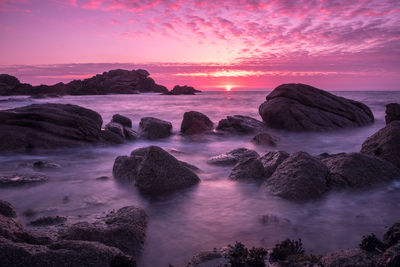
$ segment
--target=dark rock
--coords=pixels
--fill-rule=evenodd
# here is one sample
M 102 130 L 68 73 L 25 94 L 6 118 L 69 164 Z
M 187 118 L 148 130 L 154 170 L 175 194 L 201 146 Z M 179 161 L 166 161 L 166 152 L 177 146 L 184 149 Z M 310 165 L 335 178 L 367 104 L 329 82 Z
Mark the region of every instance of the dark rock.
M 326 180 L 329 172 L 327 167 L 322 162 L 315 158 L 304 152 L 297 152 L 289 157 L 280 164 L 270 178 L 266 180 L 266 186 L 272 194 L 291 200 L 307 200 L 318 197 L 325 193 L 328 189 L 326 184 Z
M 60 165 L 54 162 L 42 161 L 39 160 L 39 161 L 34 162 L 32 166 L 37 169 L 60 169 L 61 167 Z
M 257 145 L 266 146 L 272 146 L 272 147 L 276 146 L 276 138 L 271 135 L 268 133 L 260 133 L 258 134 L 252 138 L 251 142 Z
M 400 168 L 400 121 L 393 121 L 368 138 L 366 140 L 362 145 L 361 152 L 373 156 L 375 156 L 388 161 Z
M 387 249 L 386 250 L 381 257 L 381 262 L 380 260 L 381 266 L 392 267 L 396 267 L 400 266 L 400 244 L 396 244 Z
M 353 153 L 347 154 L 343 153 L 341 154 L 333 155 L 321 161 L 329 168 L 330 173 L 327 179 L 327 185 L 332 188 L 341 188 L 345 187 L 358 188 L 369 186 L 380 183 L 387 182 L 393 179 L 400 179 L 400 169 L 388 162 L 375 157 L 370 156 L 360 153 Z
M 250 181 L 262 181 L 265 177 L 265 173 L 263 165 L 261 162 L 258 158 L 247 158 L 237 163 L 233 168 L 229 176 L 229 179 L 233 180 Z
M 365 267 L 374 267 L 378 266 L 379 258 L 376 254 L 366 252 L 358 248 L 354 248 L 356 249 L 351 249 L 330 253 L 322 257 L 321 261 L 324 267 L 340 267 L 344 266 Z
M 170 122 L 164 121 L 156 118 L 150 117 L 145 117 L 141 119 L 139 126 L 142 135 L 147 139 L 153 140 L 154 139 L 165 138 L 171 135 L 172 125 Z
M 217 130 L 222 131 L 228 132 L 232 134 L 250 134 L 258 132 L 265 130 L 265 124 L 262 122 L 250 117 L 246 116 L 239 115 L 235 115 L 233 116 L 229 116 L 225 119 L 220 120 L 217 127 L 216 128 Z
M 100 134 L 102 142 L 110 144 L 122 144 L 125 142 L 125 138 L 122 136 L 108 129 L 106 129 L 102 131 L 101 130 Z
M 8 202 L 3 200 L 0 200 L 0 214 L 6 217 L 15 218 L 17 216 L 15 208 Z
M 386 113 L 385 118 L 386 124 L 388 124 L 393 121 L 398 120 L 400 120 L 400 104 L 396 103 L 389 103 L 391 104 L 386 105 Z
M 29 224 L 33 226 L 45 226 L 61 224 L 66 222 L 67 220 L 67 218 L 66 217 L 58 216 L 47 216 L 45 217 L 41 217 L 35 220 L 30 222 Z
M 116 115 L 113 115 L 111 122 L 120 124 L 121 125 L 127 127 L 132 128 L 132 123 L 131 119 L 128 118 L 119 114 L 114 114 Z
M 248 158 L 257 158 L 260 156 L 259 155 L 256 151 L 247 149 L 248 148 L 240 148 L 232 150 L 226 153 L 211 157 L 207 161 L 208 164 L 219 165 L 234 165 L 240 161 L 244 160 Z
M 195 93 L 201 92 L 200 90 L 196 90 L 196 89 L 190 86 L 185 85 L 183 86 L 176 85 L 171 91 L 167 92 L 166 92 L 163 94 L 170 95 L 195 95 Z
M 218 249 L 215 249 L 211 251 L 204 251 L 194 255 L 186 266 L 188 267 L 193 266 L 205 267 L 222 266 L 228 266 L 229 262 L 227 258 L 225 258 L 226 253 L 226 249 L 222 248 Z
M 110 131 L 122 137 L 123 138 L 125 138 L 124 131 L 124 129 L 122 125 L 118 123 L 113 122 L 109 122 L 111 123 L 106 124 L 105 129 L 106 130 Z
M 96 180 L 101 181 L 106 181 L 110 179 L 110 177 L 106 176 L 103 176 L 96 178 Z
M 387 246 L 391 246 L 399 242 L 400 240 L 400 221 L 392 225 L 389 229 L 384 235 L 383 237 L 383 241 L 389 245 Z
M 29 95 L 30 91 L 32 90 L 32 86 L 28 84 L 22 84 L 16 77 L 6 74 L 0 74 L 0 95 Z
M 129 140 L 133 141 L 134 140 L 138 139 L 140 137 L 138 133 L 132 129 L 125 126 L 124 127 L 124 134 L 126 139 Z
M 213 122 L 205 115 L 199 112 L 194 111 L 184 112 L 183 120 L 181 126 L 181 132 L 184 134 L 190 135 L 195 134 L 201 134 L 203 133 L 212 131 L 213 127 Z
M 283 151 L 271 151 L 259 158 L 259 159 L 263 165 L 265 178 L 267 178 L 271 176 L 279 165 L 286 159 L 290 156 L 287 152 Z
M 28 184 L 40 183 L 48 181 L 47 177 L 41 174 L 13 174 L 11 175 L 4 175 L 0 176 L 0 187 L 11 186 L 18 186 Z
M 28 209 L 26 210 L 22 213 L 23 215 L 24 216 L 29 218 L 35 216 L 37 213 L 38 212 L 32 209 Z
M 284 84 L 277 87 L 266 97 L 267 101 L 262 104 L 259 108 L 259 114 L 269 127 L 294 131 L 319 131 L 352 127 L 364 126 L 373 122 L 374 118 L 370 109 L 362 103 L 333 95 L 325 91 L 303 84 L 295 84 Z
M 0 237 L 3 237 L 9 239 L 18 239 L 15 235 L 18 233 L 23 231 L 23 228 L 21 224 L 15 219 L 10 217 L 6 217 L 2 215 L 0 215 Z
M 100 132 L 102 123 L 102 118 L 97 112 L 74 105 L 68 104 L 54 104 L 49 103 L 45 104 L 35 104 L 23 107 L 0 111 L 0 139 L 8 142 L 0 142 L 0 151 L 28 151 L 34 149 L 46 149 L 64 147 L 70 147 L 96 143 L 99 141 Z
M 114 163 L 113 170 L 114 177 L 119 180 L 126 181 L 134 181 L 139 190 L 144 193 L 151 194 L 156 194 L 170 192 L 186 188 L 197 184 L 200 180 L 196 174 L 189 168 L 170 154 L 159 147 L 153 146 L 133 150 L 130 157 L 124 156 L 117 157 Z
M 118 248 L 125 253 L 133 256 L 137 256 L 141 250 L 144 242 L 147 223 L 147 216 L 143 209 L 132 206 L 128 206 L 118 210 L 117 212 L 111 212 L 104 220 L 100 220 L 94 223 L 82 222 L 74 224 L 59 234 L 63 239 L 74 240 L 96 241 L 106 245 Z
M 261 215 L 260 222 L 261 224 L 266 226 L 270 225 L 285 226 L 290 226 L 291 224 L 290 220 L 289 219 L 280 217 L 273 214 L 267 214 L 262 216 Z

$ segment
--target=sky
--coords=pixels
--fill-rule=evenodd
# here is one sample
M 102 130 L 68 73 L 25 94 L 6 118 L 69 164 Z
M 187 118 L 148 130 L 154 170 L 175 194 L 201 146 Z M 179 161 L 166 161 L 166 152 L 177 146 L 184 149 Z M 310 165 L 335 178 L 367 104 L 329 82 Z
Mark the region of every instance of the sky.
M 0 73 L 7 73 L 18 77 L 21 81 L 35 84 L 53 84 L 60 81 L 67 82 L 73 79 L 83 79 L 115 68 L 132 69 L 144 68 L 148 70 L 157 83 L 172 87 L 176 84 L 193 86 L 199 89 L 245 90 L 271 89 L 283 83 L 295 82 L 306 83 L 325 90 L 400 90 L 400 0 L 344 0 L 273 0 L 269 1 L 245 0 L 196 0 L 192 1 L 174 0 L 64 0 L 0 0 Z

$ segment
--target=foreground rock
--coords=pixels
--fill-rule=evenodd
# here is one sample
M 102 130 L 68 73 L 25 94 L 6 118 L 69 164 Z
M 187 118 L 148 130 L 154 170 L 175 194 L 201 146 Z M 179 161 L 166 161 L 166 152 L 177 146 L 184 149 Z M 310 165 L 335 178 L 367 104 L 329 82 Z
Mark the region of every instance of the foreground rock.
M 102 118 L 97 112 L 71 104 L 35 104 L 18 108 L 0 111 L 0 139 L 8 142 L 0 142 L 0 151 L 19 151 L 23 152 L 35 149 L 47 149 L 65 147 L 71 147 L 97 143 L 100 141 L 100 135 L 102 123 Z
M 233 134 L 237 134 L 242 135 L 251 134 L 265 130 L 266 127 L 264 123 L 253 118 L 246 116 L 239 115 L 235 115 L 233 116 L 229 116 L 225 119 L 220 120 L 216 128 L 217 130 L 227 132 Z
M 0 215 L 11 218 L 15 218 L 17 216 L 15 208 L 8 202 L 3 200 L 0 200 Z
M 154 80 L 148 76 L 151 75 L 145 70 L 140 69 L 131 71 L 120 69 L 116 69 L 98 74 L 90 78 L 82 80 L 74 80 L 67 84 L 59 83 L 50 86 L 46 85 L 32 86 L 28 84 L 21 84 L 17 78 L 6 74 L 0 74 L 0 95 L 93 95 L 116 94 L 135 94 L 139 92 L 168 92 L 167 88 L 161 85 L 156 84 Z
M 244 160 L 248 158 L 257 158 L 260 156 L 259 155 L 256 151 L 247 149 L 248 148 L 240 148 L 232 150 L 226 153 L 211 157 L 207 161 L 208 164 L 219 165 L 227 166 L 232 165 L 234 165 L 240 161 Z
M 127 141 L 133 141 L 139 138 L 139 134 L 132 129 L 132 123 L 130 119 L 119 114 L 115 114 L 112 118 L 111 122 L 105 125 L 105 129 L 101 132 L 102 138 L 106 143 L 117 144 L 121 144 Z
M 183 86 L 175 85 L 173 89 L 172 90 L 168 92 L 164 92 L 164 94 L 169 95 L 194 95 L 199 92 L 202 92 L 199 90 L 197 90 L 193 87 L 185 85 Z
M 373 156 L 375 156 L 388 161 L 400 168 L 400 121 L 393 121 L 387 125 L 376 133 L 367 139 L 362 145 L 361 152 Z
M 199 112 L 193 111 L 188 111 L 190 112 L 185 112 L 183 118 L 181 125 L 181 133 L 188 135 L 199 134 L 210 132 L 212 131 L 213 127 L 213 122 L 205 115 Z
M 260 160 L 264 168 L 264 172 L 265 178 L 267 178 L 271 176 L 275 171 L 278 166 L 286 159 L 290 156 L 287 152 L 283 151 L 271 151 L 269 152 L 268 152 L 260 158 Z
M 151 117 L 145 117 L 141 119 L 139 126 L 141 134 L 144 138 L 151 140 L 169 137 L 171 135 L 172 125 L 171 123 L 166 121 Z
M 116 158 L 113 168 L 113 173 L 115 178 L 122 181 L 133 181 L 138 189 L 143 193 L 150 194 L 155 194 L 171 192 L 189 187 L 197 184 L 200 180 L 196 174 L 191 169 L 188 165 L 184 164 L 168 153 L 161 148 L 156 146 L 150 146 L 132 151 L 131 156 L 120 156 Z
M 400 104 L 396 103 L 389 103 L 391 104 L 386 105 L 386 113 L 385 118 L 386 124 L 388 124 L 393 121 L 398 120 L 400 120 Z
M 112 118 L 111 122 L 113 123 L 117 123 L 123 126 L 124 127 L 132 128 L 132 120 L 127 117 L 123 116 L 119 114 L 116 114 L 112 116 Z
M 325 193 L 328 189 L 326 185 L 326 180 L 329 172 L 327 167 L 322 162 L 315 158 L 304 152 L 297 152 L 289 157 L 280 164 L 272 175 L 266 182 L 267 187 L 271 193 L 286 199 L 302 201 L 303 200 L 307 200 L 318 197 Z
M 1 187 L 12 186 L 20 186 L 29 184 L 33 184 L 42 183 L 48 181 L 48 177 L 44 175 L 40 174 L 11 174 L 9 175 L 0 175 L 0 189 Z
M 274 89 L 266 98 L 267 101 L 260 105 L 259 109 L 259 113 L 263 120 L 269 127 L 294 131 L 324 131 L 334 129 L 363 126 L 372 123 L 374 119 L 372 112 L 365 104 L 352 100 L 336 96 L 325 91 L 303 84 L 295 84 L 283 84 Z
M 252 138 L 251 142 L 257 145 L 262 146 L 272 146 L 272 147 L 276 146 L 276 138 L 271 135 L 268 133 L 260 133 L 258 134 Z
M 260 181 L 264 180 L 265 176 L 265 173 L 263 165 L 259 159 L 257 158 L 248 158 L 244 160 L 237 163 L 233 168 L 229 176 L 229 179 L 233 180 L 248 181 Z

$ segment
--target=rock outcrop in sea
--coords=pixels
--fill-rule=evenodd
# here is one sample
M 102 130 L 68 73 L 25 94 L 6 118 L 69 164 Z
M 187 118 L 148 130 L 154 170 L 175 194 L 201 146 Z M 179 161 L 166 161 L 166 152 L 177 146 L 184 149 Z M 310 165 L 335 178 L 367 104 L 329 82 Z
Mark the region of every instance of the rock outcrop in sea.
M 212 131 L 213 129 L 213 123 L 207 116 L 202 113 L 195 111 L 184 112 L 183 119 L 181 125 L 181 133 L 186 135 L 190 135 L 208 133 Z
M 197 90 L 193 87 L 185 85 L 183 86 L 175 85 L 173 89 L 171 91 L 165 92 L 162 94 L 169 95 L 194 95 L 197 93 L 202 92 L 199 90 Z

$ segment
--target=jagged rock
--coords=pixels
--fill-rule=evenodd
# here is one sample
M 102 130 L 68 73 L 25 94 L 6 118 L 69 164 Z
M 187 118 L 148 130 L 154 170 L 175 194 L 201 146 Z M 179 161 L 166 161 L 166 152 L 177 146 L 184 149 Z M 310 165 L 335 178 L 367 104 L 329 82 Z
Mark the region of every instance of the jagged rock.
M 80 146 L 86 144 L 90 144 L 97 143 L 99 140 L 102 122 L 102 118 L 97 112 L 71 104 L 54 104 L 48 103 L 46 104 L 35 104 L 23 107 L 0 111 L 0 139 L 8 142 L 0 142 L 0 151 L 25 151 L 35 149 L 44 149 Z
M 272 175 L 272 176 L 267 179 L 265 184 L 271 193 L 277 196 L 291 200 L 307 200 L 318 197 L 325 193 L 328 189 L 326 184 L 326 180 L 329 172 L 327 167 L 319 160 L 311 156 L 305 152 L 296 152 L 289 157 L 280 164 Z
M 260 133 L 253 137 L 251 141 L 253 143 L 257 145 L 266 146 L 272 146 L 272 147 L 276 146 L 276 138 L 269 134 L 264 132 L 265 133 Z
M 48 179 L 45 175 L 39 174 L 12 174 L 10 175 L 1 175 L 0 178 L 0 187 L 13 186 L 19 186 L 23 185 L 30 184 L 40 183 L 48 181 Z
M 229 179 L 233 180 L 250 181 L 262 181 L 265 177 L 265 173 L 263 165 L 259 159 L 257 158 L 248 158 L 244 160 L 237 163 L 233 168 L 229 176 Z
M 386 124 L 388 124 L 393 121 L 398 120 L 400 120 L 400 104 L 396 103 L 389 103 L 391 104 L 386 105 L 386 113 L 385 118 Z
M 132 123 L 131 119 L 128 118 L 119 114 L 116 114 L 112 116 L 112 118 L 111 122 L 113 123 L 117 123 L 123 126 L 130 128 L 132 128 Z
M 62 216 L 48 216 L 44 217 L 41 217 L 35 220 L 30 222 L 29 224 L 33 226 L 45 226 L 61 224 L 66 222 L 67 220 L 67 218 Z
M 373 156 L 375 156 L 388 161 L 400 168 L 400 121 L 393 121 L 368 138 L 362 145 L 361 152 Z
M 256 151 L 247 149 L 248 148 L 239 148 L 233 150 L 226 153 L 211 157 L 207 160 L 208 165 L 209 164 L 218 165 L 234 165 L 240 161 L 244 160 L 248 158 L 257 158 L 260 156 L 259 155 Z
M 181 126 L 181 132 L 184 134 L 190 135 L 195 134 L 201 134 L 203 133 L 212 131 L 213 127 L 213 122 L 205 115 L 199 112 L 194 111 L 184 112 L 183 120 Z
M 374 119 L 372 112 L 365 104 L 352 100 L 336 96 L 325 91 L 303 84 L 292 84 L 283 84 L 274 89 L 266 98 L 267 101 L 260 105 L 259 112 L 263 120 L 269 127 L 294 131 L 318 131 L 363 126 L 372 123 Z
M 17 216 L 15 208 L 8 202 L 3 200 L 0 200 L 0 214 L 6 217 L 15 218 Z
M 171 91 L 167 92 L 166 92 L 163 94 L 170 95 L 195 95 L 195 93 L 201 92 L 200 90 L 196 90 L 196 89 L 190 86 L 185 85 L 183 86 L 176 85 Z
M 233 116 L 229 116 L 225 119 L 220 120 L 217 127 L 216 128 L 217 130 L 222 131 L 228 132 L 232 134 L 250 134 L 258 132 L 265 130 L 265 124 L 262 122 L 250 117 L 246 116 L 239 115 L 235 115 Z
M 197 184 L 200 180 L 196 174 L 188 167 L 160 147 L 152 146 L 133 150 L 130 157 L 124 156 L 117 157 L 114 163 L 113 170 L 114 177 L 119 180 L 126 181 L 134 181 L 136 186 L 142 193 L 155 194 L 170 192 L 186 188 Z
M 153 140 L 154 139 L 165 138 L 171 135 L 172 125 L 171 123 L 166 121 L 151 117 L 145 117 L 141 119 L 139 126 L 142 135 L 147 139 Z
M 264 168 L 264 172 L 265 178 L 267 178 L 271 176 L 279 165 L 286 159 L 290 156 L 287 152 L 283 151 L 271 151 L 260 157 L 260 160 Z

